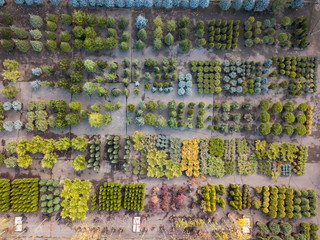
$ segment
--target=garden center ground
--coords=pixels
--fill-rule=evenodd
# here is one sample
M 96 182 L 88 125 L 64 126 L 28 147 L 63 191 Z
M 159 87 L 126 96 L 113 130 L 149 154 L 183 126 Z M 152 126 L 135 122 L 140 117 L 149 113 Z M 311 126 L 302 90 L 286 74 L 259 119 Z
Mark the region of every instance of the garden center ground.
M 145 92 L 141 91 L 139 95 L 133 94 L 134 84 L 131 82 L 129 98 L 122 95 L 115 99 L 121 103 L 122 107 L 113 113 L 113 120 L 110 125 L 92 129 L 87 122 L 83 122 L 76 126 L 64 131 L 52 130 L 44 134 L 38 133 L 41 137 L 82 136 L 101 135 L 101 139 L 104 144 L 106 135 L 132 135 L 137 130 L 147 134 L 161 134 L 179 137 L 183 139 L 197 137 L 201 138 L 217 136 L 227 138 L 265 139 L 280 142 L 290 142 L 309 146 L 309 156 L 305 175 L 301 176 L 281 177 L 274 179 L 256 174 L 248 176 L 233 175 L 224 177 L 220 179 L 209 177 L 193 185 L 193 189 L 206 184 L 247 184 L 251 186 L 266 185 L 288 186 L 298 189 L 314 189 L 320 193 L 320 178 L 318 177 L 320 140 L 320 114 L 318 108 L 320 101 L 319 92 L 309 95 L 303 95 L 299 97 L 290 97 L 282 90 L 277 90 L 263 95 L 229 96 L 223 93 L 216 95 L 199 95 L 195 83 L 192 88 L 193 92 L 191 96 L 181 97 L 177 95 L 177 85 L 170 94 Z M 131 103 L 136 105 L 141 100 L 160 100 L 166 102 L 173 99 L 187 104 L 192 101 L 196 103 L 203 101 L 206 105 L 225 102 L 237 101 L 241 104 L 249 101 L 256 105 L 263 99 L 282 102 L 290 100 L 297 104 L 304 102 L 314 105 L 312 131 L 311 135 L 301 137 L 275 136 L 262 137 L 253 131 L 249 133 L 234 133 L 224 134 L 210 131 L 206 128 L 201 130 L 195 129 L 174 130 L 167 127 L 160 131 L 147 126 L 140 129 L 134 125 L 126 126 L 126 106 Z M 57 52 L 50 54 L 46 52 L 41 55 L 31 52 L 24 55 L 18 52 L 8 53 L 1 49 L 1 60 L 8 58 L 17 60 L 23 70 L 22 76 L 16 86 L 20 91 L 17 99 L 24 103 L 33 100 L 40 100 L 63 99 L 67 101 L 77 100 L 82 102 L 83 107 L 96 103 L 102 104 L 107 99 L 114 100 L 113 96 L 105 99 L 94 96 L 90 98 L 84 94 L 73 96 L 65 90 L 42 87 L 36 92 L 31 90 L 29 81 L 34 79 L 31 73 L 31 69 L 45 63 L 56 63 L 59 59 L 79 56 L 85 59 L 96 59 L 113 60 L 119 63 L 126 57 L 130 60 L 137 58 L 142 61 L 146 58 L 155 58 L 161 61 L 163 57 L 174 58 L 178 60 L 178 73 L 186 74 L 191 71 L 189 65 L 191 60 L 205 60 L 230 58 L 262 61 L 273 56 L 320 56 L 320 33 L 315 34 L 310 37 L 311 45 L 305 50 L 290 50 L 267 46 L 248 48 L 244 47 L 244 40 L 240 33 L 238 48 L 232 51 L 218 51 L 195 47 L 188 54 L 178 53 L 178 45 L 155 52 L 152 48 L 152 36 L 142 54 L 131 48 L 127 53 L 123 53 L 119 50 L 90 52 L 75 50 L 68 54 Z M 83 180 L 87 179 L 91 181 L 96 192 L 102 182 L 118 182 L 124 185 L 128 183 L 146 183 L 146 198 L 145 205 L 148 203 L 152 188 L 156 186 L 160 188 L 163 182 L 170 185 L 175 184 L 179 186 L 187 184 L 190 179 L 184 176 L 169 180 L 135 176 L 131 171 L 126 173 L 112 170 L 108 162 L 102 161 L 100 172 L 95 172 L 87 169 L 81 174 L 75 172 L 70 165 L 74 156 L 61 157 L 51 170 L 41 168 L 40 155 L 38 159 L 34 158 L 32 166 L 26 170 L 20 168 L 14 169 L 0 168 L 0 177 L 10 179 L 28 177 L 53 178 L 61 181 L 66 178 L 79 178 Z M 132 215 L 122 208 L 116 215 L 96 210 L 87 212 L 87 220 L 83 221 L 91 225 L 118 229 L 123 228 L 123 232 L 107 233 L 103 235 L 106 239 L 166 239 L 178 233 L 170 232 L 171 224 L 168 219 L 171 215 L 182 216 L 204 216 L 211 215 L 218 219 L 223 217 L 232 210 L 228 205 L 225 210 L 220 209 L 212 213 L 204 213 L 198 208 L 192 209 L 187 207 L 180 211 L 158 214 L 154 216 L 145 210 L 133 215 L 147 217 L 142 226 L 149 230 L 144 233 L 132 233 Z M 149 19 L 161 14 L 163 19 L 174 17 L 178 19 L 184 16 L 189 17 L 192 21 L 218 19 L 239 19 L 242 23 L 251 15 L 255 16 L 257 20 L 274 16 L 270 13 L 250 13 L 230 11 L 224 14 L 217 6 L 212 6 L 206 9 L 190 10 L 143 10 L 115 9 L 111 10 L 104 8 L 86 9 L 86 13 L 94 13 L 98 15 L 110 15 L 116 17 L 124 16 L 130 19 L 129 30 L 132 36 L 131 45 L 134 44 L 136 33 L 134 25 L 136 17 L 141 14 Z M 68 239 L 75 233 L 74 229 L 82 222 L 78 220 L 74 222 L 57 219 L 55 214 L 51 219 L 43 221 L 41 211 L 31 213 L 9 212 L 0 214 L 0 216 L 9 215 L 11 225 L 15 216 L 25 216 L 24 226 L 30 229 L 24 234 L 13 233 L 12 238 L 19 236 L 23 239 Z M 320 29 L 320 9 L 312 5 L 308 5 L 297 11 L 289 10 L 276 18 L 287 15 L 293 18 L 302 15 L 310 17 L 310 32 Z M 45 6 L 28 8 L 15 5 L 10 5 L 2 8 L 6 11 L 21 17 L 15 19 L 18 26 L 26 26 L 29 13 L 44 16 Z M 0 133 L 3 148 L 8 141 L 26 138 L 31 139 L 34 135 L 23 130 L 17 131 Z M 241 212 L 251 217 L 253 221 L 264 219 L 264 214 L 257 211 L 246 210 Z M 73 13 L 70 7 L 61 6 L 56 8 L 50 8 L 50 13 Z M 320 217 L 318 216 L 305 221 L 320 224 Z M 9 112 L 8 119 L 17 120 L 17 113 Z M 195 194 L 195 189 L 188 197 L 187 203 Z M 159 230 L 160 225 L 164 226 L 165 231 L 161 234 Z M 106 86 L 111 89 L 118 84 L 110 84 Z M 25 120 L 25 115 L 21 114 L 21 120 Z M 147 33 L 151 36 L 151 26 Z M 1 96 L 1 102 L 7 101 Z

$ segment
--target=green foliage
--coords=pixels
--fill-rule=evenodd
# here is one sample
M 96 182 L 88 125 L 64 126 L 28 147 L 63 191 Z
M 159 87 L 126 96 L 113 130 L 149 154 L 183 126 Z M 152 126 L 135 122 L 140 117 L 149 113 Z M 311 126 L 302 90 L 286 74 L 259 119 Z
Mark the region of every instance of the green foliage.
M 27 178 L 25 179 L 16 179 L 12 181 L 11 186 L 10 202 L 11 206 L 11 211 L 28 212 L 33 212 L 37 210 L 38 208 L 38 195 L 39 191 L 38 184 L 38 178 Z
M 94 113 L 90 113 L 89 118 L 89 123 L 91 127 L 100 127 L 103 121 L 103 115 L 101 113 L 97 112 L 92 112 Z
M 221 194 L 221 195 L 225 194 L 224 187 L 224 185 L 206 185 L 202 187 L 203 193 L 203 199 L 205 203 L 205 211 L 211 212 L 212 211 L 216 211 L 216 204 L 219 204 L 220 207 L 224 209 L 225 207 L 225 202 L 223 198 L 220 198 L 216 195 Z
M 306 127 L 303 125 L 299 125 L 295 128 L 295 132 L 300 136 L 302 136 L 306 134 L 307 132 Z
M 210 155 L 214 156 L 218 158 L 221 158 L 223 156 L 224 152 L 224 140 L 220 138 L 215 137 L 210 140 L 209 147 Z
M 270 106 L 270 102 L 267 100 L 261 100 L 259 106 L 260 110 L 263 111 L 268 111 Z
M 186 39 L 179 42 L 179 48 L 184 52 L 188 52 L 192 47 L 191 41 L 188 39 Z
M 268 225 L 269 229 L 271 233 L 276 235 L 280 233 L 280 226 L 279 224 L 274 222 L 270 222 Z
M 41 17 L 37 15 L 30 15 L 30 24 L 32 27 L 37 29 L 42 27 L 43 23 L 43 21 Z
M 2 178 L 1 180 L 0 178 L 0 212 L 3 212 L 9 210 L 10 206 L 10 189 L 11 189 L 10 185 L 10 181 L 11 180 Z
M 19 39 L 27 39 L 29 35 L 27 31 L 22 28 L 14 27 L 16 26 L 11 26 L 10 28 L 14 33 L 17 37 Z
M 80 136 L 77 137 L 72 139 L 71 142 L 73 147 L 77 150 L 81 151 L 85 151 L 87 147 L 87 142 L 86 138 L 82 137 L 78 137 Z
M 291 113 L 287 113 L 285 116 L 285 121 L 288 123 L 293 123 L 295 121 L 295 117 L 293 113 L 289 112 Z
M 270 133 L 271 129 L 269 124 L 265 123 L 261 123 L 259 127 L 259 132 L 263 135 L 268 135 Z
M 93 73 L 96 72 L 97 68 L 97 64 L 93 61 L 88 59 L 86 61 L 85 59 L 84 65 L 86 69 L 89 73 Z
M 72 162 L 72 167 L 77 171 L 85 170 L 85 169 L 87 166 L 85 158 L 83 155 L 78 155 Z
M 55 142 L 55 148 L 61 151 L 64 150 L 68 150 L 71 146 L 71 142 L 69 138 L 65 137 L 64 138 L 60 138 L 59 140 Z
M 287 235 L 291 234 L 292 230 L 292 227 L 290 223 L 282 223 L 280 226 L 281 232 L 286 235 Z
M 131 210 L 135 209 L 140 211 L 144 209 L 145 188 L 145 185 L 143 184 L 127 184 L 125 188 L 124 208 L 130 210 Z
M 13 39 L 14 42 L 17 48 L 20 52 L 24 53 L 28 52 L 31 46 L 29 42 L 30 41 L 25 40 L 21 40 Z
M 121 208 L 121 189 L 122 185 L 118 183 L 104 183 L 101 187 L 100 185 L 99 194 L 99 211 L 105 210 L 107 211 L 111 211 L 115 210 L 119 211 Z
M 61 204 L 63 208 L 61 214 L 62 218 L 70 217 L 73 222 L 76 218 L 78 218 L 82 220 L 86 219 L 86 213 L 88 210 L 87 201 L 89 200 L 90 194 L 89 195 L 90 191 L 92 185 L 90 181 L 87 180 L 83 181 L 79 180 L 81 179 L 75 179 L 72 183 L 72 181 L 66 178 L 64 182 L 64 187 L 61 193 L 61 197 L 65 198 L 64 199 Z
M 52 51 L 56 49 L 57 48 L 57 44 L 56 41 L 52 40 L 47 40 L 46 42 L 46 46 L 48 50 L 48 51 Z
M 277 102 L 272 105 L 272 109 L 274 113 L 281 113 L 283 111 L 283 107 L 281 103 L 279 102 Z
M 287 102 L 284 104 L 284 107 L 285 111 L 289 112 L 293 112 L 295 108 L 295 106 L 293 102 L 291 101 Z
M 280 123 L 274 123 L 271 128 L 271 132 L 275 135 L 280 135 L 282 132 L 282 127 Z

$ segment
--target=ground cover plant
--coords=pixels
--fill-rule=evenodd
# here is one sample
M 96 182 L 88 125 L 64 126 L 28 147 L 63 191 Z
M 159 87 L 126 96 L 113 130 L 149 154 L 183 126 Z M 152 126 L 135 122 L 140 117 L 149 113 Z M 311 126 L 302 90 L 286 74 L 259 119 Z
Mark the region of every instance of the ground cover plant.
M 120 210 L 121 206 L 121 189 L 122 185 L 118 183 L 104 183 L 101 187 L 100 185 L 99 194 L 99 211 L 104 210 L 111 211 L 116 210 Z
M 41 202 L 41 212 L 44 214 L 51 214 L 60 210 L 60 190 L 58 189 L 59 181 L 56 181 L 52 179 L 41 179 L 39 182 L 40 187 L 41 185 L 40 192 L 42 193 L 40 198 Z
M 288 16 L 284 16 L 281 21 L 282 22 L 277 22 L 276 18 L 266 19 L 262 21 L 256 21 L 255 17 L 251 16 L 244 24 L 245 28 L 244 38 L 245 38 L 245 47 L 251 47 L 255 45 L 267 44 L 268 45 L 279 45 L 282 47 L 289 47 L 306 48 L 310 43 L 308 40 L 308 18 L 301 16 L 292 19 Z
M 6 211 L 10 209 L 10 191 L 11 187 L 10 184 L 10 180 L 8 179 L 6 179 L 2 178 L 4 179 L 0 179 L 0 185 L 1 201 L 0 200 L 1 205 L 0 212 L 2 212 Z
M 124 208 L 128 209 L 129 210 L 133 210 L 135 209 L 140 211 L 144 209 L 145 188 L 145 185 L 143 184 L 127 184 L 125 188 Z
M 38 207 L 39 190 L 38 183 L 39 179 L 37 178 L 27 178 L 23 179 L 16 179 L 11 182 L 10 201 L 11 211 L 32 212 L 37 211 Z
M 87 201 L 89 200 L 89 193 L 92 185 L 90 181 L 88 180 L 81 181 L 80 179 L 76 179 L 72 181 L 66 178 L 64 181 L 64 186 L 62 191 L 60 195 L 63 199 L 61 203 L 62 209 L 61 214 L 62 218 L 69 217 L 73 221 L 78 218 L 81 219 L 86 219 L 86 213 L 89 209 L 87 205 Z
M 318 8 L 315 4 L 302 0 L 216 0 L 211 3 L 207 0 L 50 0 L 0 0 L 0 28 L 1 76 L 0 129 L 1 139 L 0 170 L 3 177 L 0 181 L 0 192 L 1 232 L 4 238 L 33 236 L 37 238 L 58 238 L 66 234 L 73 239 L 132 238 L 132 223 L 126 220 L 139 215 L 141 237 L 155 239 L 162 235 L 184 239 L 209 239 L 318 240 L 317 211 L 317 187 L 312 180 L 316 179 L 318 123 L 317 107 L 319 100 L 316 94 L 319 45 L 315 26 Z M 10 224 L 16 216 L 22 217 L 23 231 L 15 234 Z M 242 233 L 248 225 L 251 235 Z

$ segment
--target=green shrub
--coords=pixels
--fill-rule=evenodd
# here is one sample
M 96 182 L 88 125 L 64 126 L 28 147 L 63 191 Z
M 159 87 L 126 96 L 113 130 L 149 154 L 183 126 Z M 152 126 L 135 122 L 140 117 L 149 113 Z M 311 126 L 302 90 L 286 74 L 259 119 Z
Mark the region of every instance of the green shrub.
M 301 136 L 305 135 L 307 131 L 305 126 L 303 125 L 299 125 L 295 128 L 295 132 L 300 136 Z
M 20 52 L 24 53 L 28 52 L 31 46 L 29 42 L 30 41 L 25 40 L 21 40 L 13 39 L 14 43 L 15 43 L 16 47 Z
M 283 132 L 287 135 L 292 135 L 294 132 L 294 128 L 290 125 L 285 125 L 283 129 Z
M 121 42 L 120 45 L 120 50 L 124 51 L 128 51 L 129 49 L 129 43 L 127 42 Z
M 107 25 L 107 20 L 104 16 L 100 16 L 97 21 L 97 22 L 99 26 L 100 27 L 105 28 Z
M 188 39 L 184 39 L 186 40 L 180 41 L 179 46 L 179 48 L 184 52 L 188 52 L 192 47 L 191 41 Z
M 277 102 L 272 105 L 272 109 L 274 113 L 281 113 L 283 111 L 283 107 L 281 103 L 279 102 Z
M 0 27 L 0 31 L 2 38 L 7 39 L 11 39 L 12 35 L 12 30 L 8 27 Z
M 271 233 L 276 235 L 280 233 L 280 225 L 274 222 L 270 222 L 268 225 L 269 229 Z
M 69 42 L 71 39 L 71 34 L 70 36 L 69 32 L 65 31 L 63 32 L 62 32 L 60 36 L 60 40 L 64 42 Z
M 47 28 L 49 31 L 53 31 L 53 32 L 57 30 L 57 24 L 51 21 L 47 21 Z
M 297 117 L 297 122 L 301 124 L 304 124 L 305 123 L 307 119 L 305 115 L 306 114 L 299 114 Z
M 43 21 L 41 17 L 37 15 L 34 15 L 30 14 L 30 24 L 32 27 L 37 29 L 42 27 L 43 23 Z
M 62 14 L 62 21 L 64 24 L 71 25 L 72 23 L 72 19 L 71 15 L 67 14 Z
M 119 23 L 119 27 L 124 30 L 129 24 L 129 20 L 126 18 L 122 16 L 120 19 Z
M 266 123 L 261 123 L 263 124 L 260 124 L 259 128 L 259 132 L 263 135 L 267 135 L 269 134 L 271 130 L 270 125 Z
M 259 106 L 260 110 L 263 111 L 268 111 L 270 106 L 270 102 L 267 100 L 261 100 Z
M 274 123 L 271 128 L 271 132 L 275 135 L 280 135 L 282 132 L 282 127 L 280 123 Z
M 43 48 L 43 46 L 42 42 L 38 41 L 30 41 L 30 43 L 34 51 L 39 52 L 41 52 Z
M 140 29 L 137 34 L 138 38 L 138 39 L 143 41 L 146 40 L 147 36 L 147 33 L 145 29 Z
M 282 18 L 282 26 L 287 27 L 291 25 L 291 21 L 290 17 L 286 16 Z
M 138 40 L 136 43 L 135 48 L 136 46 L 136 49 L 140 50 L 144 49 L 145 44 L 144 43 L 142 40 Z
M 285 111 L 292 112 L 294 111 L 295 107 L 294 103 L 291 101 L 290 101 L 286 103 L 285 102 L 284 107 Z
M 160 50 L 162 47 L 162 43 L 161 39 L 157 38 L 155 39 L 154 40 L 154 49 L 156 50 Z
M 260 122 L 265 123 L 269 122 L 270 118 L 270 116 L 268 112 L 262 112 L 261 114 L 260 112 L 259 118 Z
M 57 47 L 57 43 L 55 41 L 51 40 L 47 40 L 46 42 L 46 46 L 49 52 L 50 51 L 54 51 Z
M 3 39 L 1 40 L 0 40 L 2 47 L 6 49 L 8 51 L 12 51 L 14 49 L 15 45 L 13 41 L 11 40 L 7 40 Z
M 292 230 L 292 227 L 290 223 L 282 223 L 280 226 L 281 232 L 286 235 L 287 235 L 291 234 Z
M 285 117 L 285 122 L 289 123 L 293 123 L 295 121 L 295 117 L 293 113 L 290 112 L 286 114 Z
M 174 42 L 174 38 L 172 34 L 170 33 L 168 33 L 164 39 L 165 44 L 168 46 L 172 45 Z
M 60 49 L 64 52 L 69 52 L 71 49 L 71 47 L 69 43 L 65 42 L 61 42 L 60 45 Z
M 16 26 L 11 26 L 10 28 L 19 39 L 27 39 L 29 34 L 28 33 L 27 31 L 22 28 L 14 27 Z
M 308 108 L 308 105 L 305 103 L 301 103 L 300 105 L 299 103 L 298 109 L 303 112 L 306 112 Z
M 12 24 L 14 20 L 13 16 L 9 13 L 3 13 L 2 11 L 1 16 L 1 18 L 3 22 L 4 23 L 8 25 L 11 25 Z

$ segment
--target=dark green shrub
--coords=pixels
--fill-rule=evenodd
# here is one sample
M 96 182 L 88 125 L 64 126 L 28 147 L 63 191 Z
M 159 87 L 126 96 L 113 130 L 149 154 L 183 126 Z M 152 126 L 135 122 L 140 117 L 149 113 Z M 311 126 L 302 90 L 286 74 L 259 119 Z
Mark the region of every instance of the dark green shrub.
M 259 106 L 260 110 L 264 111 L 268 111 L 270 106 L 270 102 L 267 100 L 261 100 Z

